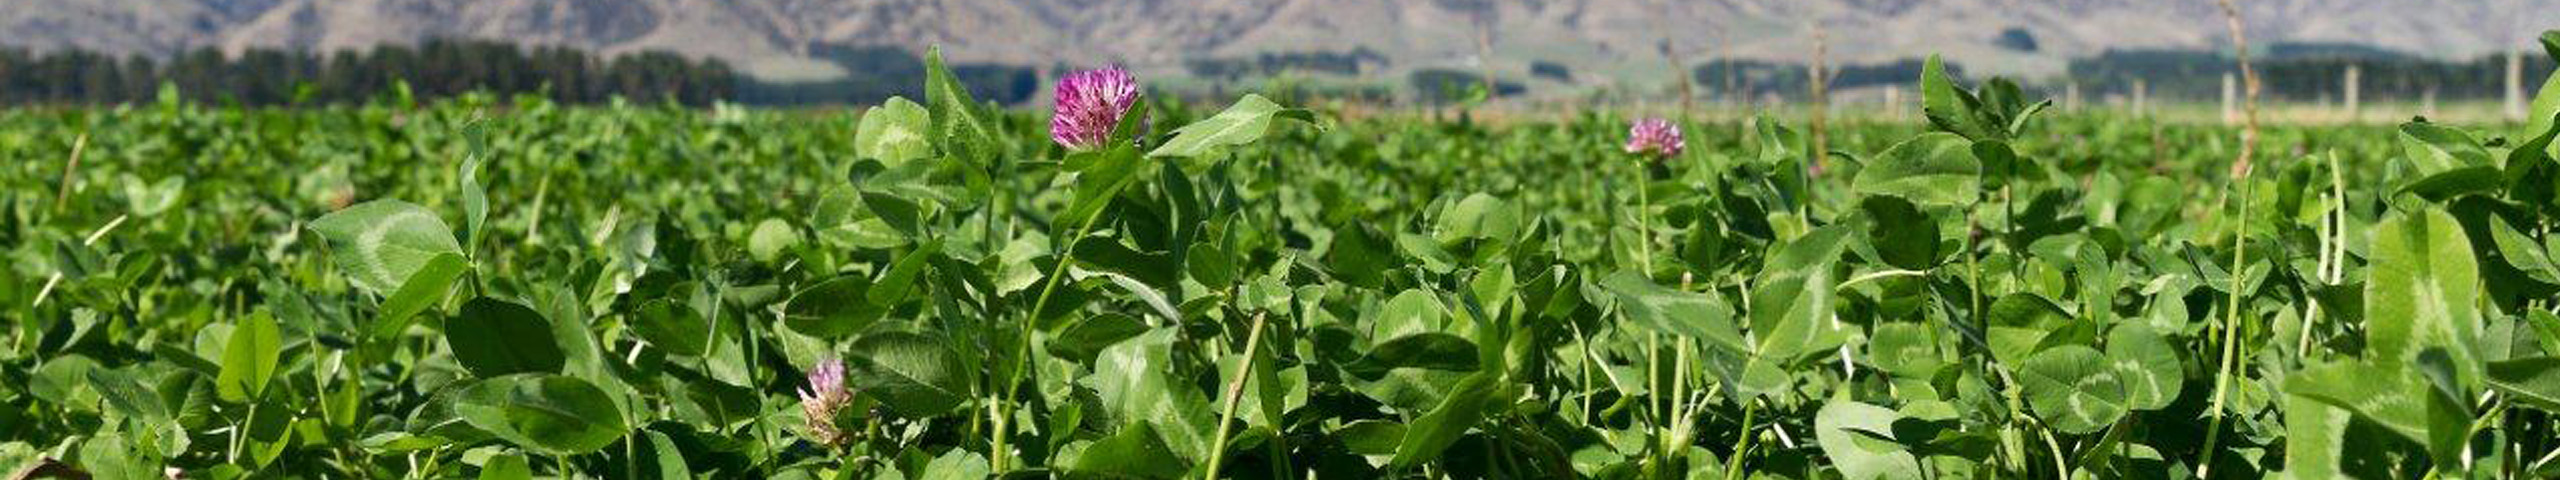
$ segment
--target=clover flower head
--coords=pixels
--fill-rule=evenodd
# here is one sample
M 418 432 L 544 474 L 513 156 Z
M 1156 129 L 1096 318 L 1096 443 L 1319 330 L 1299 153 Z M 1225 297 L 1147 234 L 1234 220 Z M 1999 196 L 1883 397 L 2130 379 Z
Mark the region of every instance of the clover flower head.
M 1111 133 L 1129 112 L 1138 95 L 1137 81 L 1127 71 L 1117 67 L 1076 72 L 1061 79 L 1054 87 L 1054 112 L 1051 123 L 1051 134 L 1053 141 L 1071 150 L 1084 151 L 1102 148 L 1108 141 Z
M 838 411 L 851 403 L 853 393 L 844 385 L 844 366 L 842 360 L 830 358 L 819 361 L 807 374 L 808 386 L 798 392 L 810 434 L 821 443 L 838 446 L 850 438 L 834 425 Z
M 1685 147 L 1685 140 L 1678 126 L 1666 120 L 1655 118 L 1639 119 L 1632 123 L 1624 150 L 1629 153 L 1659 159 L 1679 155 Z

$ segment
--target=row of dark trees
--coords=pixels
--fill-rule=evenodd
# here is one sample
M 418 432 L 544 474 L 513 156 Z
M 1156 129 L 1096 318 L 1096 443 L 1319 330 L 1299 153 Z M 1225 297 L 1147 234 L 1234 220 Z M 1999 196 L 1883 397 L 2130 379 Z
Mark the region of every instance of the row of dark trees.
M 1809 93 L 1809 70 L 1801 64 L 1753 60 L 1715 60 L 1692 68 L 1692 80 L 1712 91 L 1745 95 L 1750 98 L 1772 95 L 1794 99 Z M 1852 89 L 1883 85 L 1912 84 L 1919 78 L 1924 62 L 1919 59 L 1903 59 L 1895 61 L 1875 64 L 1835 65 L 1831 67 L 1836 73 L 1828 85 L 1833 89 Z M 1961 65 L 1948 64 L 1947 69 L 1951 75 L 1963 76 Z
M 212 48 L 193 50 L 165 58 L 138 56 L 119 57 L 78 50 L 38 52 L 0 47 L 0 105 L 49 104 L 105 104 L 154 101 L 162 84 L 174 87 L 185 97 L 252 106 L 360 103 L 387 95 L 395 84 L 406 82 L 413 98 L 430 99 L 481 91 L 506 96 L 531 93 L 568 103 L 595 103 L 617 98 L 647 102 L 670 101 L 699 106 L 723 100 L 765 105 L 874 104 L 896 94 L 921 100 L 926 68 L 920 55 L 897 47 L 828 45 L 813 47 L 817 58 L 842 66 L 847 75 L 827 81 L 775 83 L 759 82 L 715 59 L 694 59 L 662 51 L 605 56 L 566 47 L 526 47 L 504 42 L 476 40 L 430 40 L 413 46 L 395 45 L 329 53 L 252 48 L 233 56 Z M 1041 76 L 1031 67 L 976 63 L 953 64 L 954 75 L 983 100 L 1008 104 L 1026 101 L 1037 93 Z
M 2378 100 L 2415 100 L 2431 95 L 2441 100 L 2492 99 L 2505 95 L 2507 58 L 2503 53 L 2464 60 L 2443 60 L 2351 45 L 2281 43 L 2254 62 L 2267 96 L 2278 100 L 2303 102 L 2338 99 L 2345 89 L 2346 70 L 2357 68 L 2362 98 Z M 2237 73 L 2233 58 L 2221 52 L 2197 50 L 2117 50 L 2070 61 L 2064 78 L 2029 83 L 2027 87 L 2058 98 L 2071 83 L 2089 95 L 2128 94 L 2140 84 L 2152 98 L 2211 101 L 2220 97 L 2224 75 Z M 1721 96 L 1802 98 L 1808 91 L 1807 69 L 1802 64 L 1753 60 L 1716 60 L 1692 68 L 1692 80 Z M 1839 65 L 1829 86 L 1834 89 L 1914 84 L 1923 63 L 1917 58 L 1882 63 Z M 2555 69 L 2551 60 L 2537 51 L 2523 56 L 2522 77 L 2528 90 Z M 1962 77 L 1962 67 L 1949 63 L 1949 72 Z
M 858 104 L 876 104 L 892 96 L 901 96 L 922 102 L 926 68 L 924 59 L 915 53 L 898 47 L 822 44 L 811 47 L 813 56 L 841 67 L 846 73 L 839 79 L 808 82 L 766 82 L 742 81 L 733 100 L 756 105 Z M 963 62 L 951 64 L 953 74 L 978 100 L 1007 104 L 1021 103 L 1036 95 L 1040 87 L 1040 75 L 1034 68 L 1013 65 Z M 1066 67 L 1052 67 L 1062 71 Z
M 1346 51 L 1268 52 L 1250 56 L 1226 58 L 1196 58 L 1183 61 L 1185 69 L 1195 77 L 1230 81 L 1262 77 L 1289 72 L 1305 72 L 1349 76 L 1355 76 L 1386 63 L 1384 55 L 1365 46 Z
M 2271 49 L 2272 58 L 2254 63 L 2267 97 L 2289 101 L 2334 100 L 2343 95 L 2347 69 L 2358 69 L 2360 96 L 2370 100 L 2416 100 L 2431 95 L 2442 100 L 2502 98 L 2506 90 L 2508 56 L 2499 53 L 2466 60 L 2439 60 L 2386 52 L 2298 47 Z M 2084 91 L 2127 92 L 2139 80 L 2151 96 L 2168 98 L 2215 99 L 2221 95 L 2224 74 L 2237 74 L 2231 58 L 2216 52 L 2151 50 L 2106 52 L 2098 56 L 2071 61 L 2068 69 Z M 2522 56 L 2522 79 L 2527 93 L 2555 69 L 2552 60 L 2538 51 Z
M 294 105 L 361 102 L 382 95 L 397 81 L 406 81 L 417 98 L 435 98 L 476 91 L 504 94 L 541 93 L 557 101 L 587 103 L 618 97 L 641 101 L 674 101 L 696 106 L 735 96 L 741 77 L 723 62 L 658 52 L 603 56 L 563 47 L 522 47 L 511 43 L 464 40 L 431 40 L 412 46 L 386 44 L 367 50 L 330 53 L 253 49 L 232 56 L 208 47 L 160 59 L 139 56 L 119 57 L 77 50 L 36 53 L 17 49 L 0 49 L 0 104 L 87 104 L 147 101 L 156 97 L 161 84 L 173 86 L 185 96 L 246 105 Z

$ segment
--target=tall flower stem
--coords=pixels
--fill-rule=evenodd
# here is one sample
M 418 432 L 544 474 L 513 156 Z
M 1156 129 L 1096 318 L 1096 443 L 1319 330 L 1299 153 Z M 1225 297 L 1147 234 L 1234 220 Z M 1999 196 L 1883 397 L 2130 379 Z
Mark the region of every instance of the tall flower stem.
M 1735 446 L 1728 461 L 1725 479 L 1730 480 L 1737 480 L 1742 478 L 1740 466 L 1750 447 L 1757 408 L 1756 402 L 1746 398 L 1743 402 L 1745 407 L 1743 420 L 1739 431 Z
M 1652 272 L 1652 250 L 1654 237 L 1650 224 L 1649 176 L 1648 165 L 1641 165 L 1637 168 L 1635 188 L 1639 206 L 1632 216 L 1639 228 L 1639 272 L 1650 281 Z
M 1650 281 L 1652 270 L 1652 233 L 1648 219 L 1650 214 L 1649 185 L 1652 162 L 1662 162 L 1679 156 L 1685 148 L 1685 139 L 1678 125 L 1664 119 L 1649 118 L 1636 120 L 1630 125 L 1628 139 L 1622 150 L 1641 159 L 1635 171 L 1638 206 L 1631 219 L 1637 223 L 1640 235 L 1638 255 L 1641 273 Z
M 1204 480 L 1214 480 L 1221 468 L 1229 431 L 1227 426 L 1234 418 L 1244 385 L 1250 377 L 1266 315 L 1258 312 L 1253 318 L 1242 355 L 1234 372 L 1234 380 L 1227 385 L 1220 421 L 1217 425 L 1215 440 L 1211 445 L 1212 452 L 1204 476 Z
M 1023 318 L 1014 365 L 998 388 L 1000 397 L 996 407 L 991 409 L 992 429 L 990 443 L 991 471 L 998 473 L 1007 472 L 1011 411 L 1016 391 L 1025 371 L 1031 366 L 1029 359 L 1031 348 L 1041 315 L 1073 260 L 1072 248 L 1086 237 L 1101 215 L 1097 214 L 1087 218 L 1058 250 L 1058 258 L 1032 308 Z
M 2233 0 L 2220 0 L 2219 5 L 2226 18 L 2236 49 L 2236 58 L 2245 86 L 2245 121 L 2241 145 L 2231 168 L 2232 186 L 2236 189 L 2239 204 L 2233 218 L 2235 222 L 2234 251 L 2231 270 L 2230 301 L 2223 324 L 2221 361 L 2209 410 L 2209 428 L 2196 473 L 2199 479 L 2209 478 L 2224 419 L 2224 409 L 2230 384 L 2241 324 L 2241 312 L 2246 304 L 2244 291 L 2246 246 L 2249 218 L 2247 213 L 2251 205 L 2249 179 L 2252 168 L 2251 159 L 2259 141 L 2257 99 L 2261 86 L 2258 76 L 2249 64 L 2249 51 L 2242 22 Z M 2226 192 L 2225 198 L 2235 196 Z
M 1657 468 L 1663 464 L 1668 456 L 1666 434 L 1669 414 L 1666 410 L 1669 399 L 1664 398 L 1664 389 L 1661 384 L 1661 334 L 1648 332 L 1646 339 L 1646 377 L 1645 386 L 1647 393 L 1646 407 L 1655 423 L 1655 445 L 1650 455 L 1649 464 Z
M 1114 135 L 1133 111 L 1138 98 L 1138 83 L 1128 72 L 1115 66 L 1071 74 L 1063 78 L 1053 87 L 1054 109 L 1050 124 L 1052 142 L 1073 151 L 1093 151 L 1118 140 Z M 1030 360 L 1038 326 L 1048 303 L 1073 262 L 1073 248 L 1088 235 L 1101 215 L 1093 211 L 1063 243 L 1054 244 L 1057 260 L 1031 310 L 1022 317 L 1014 364 L 997 389 L 997 402 L 989 408 L 991 431 L 989 458 L 993 472 L 1000 474 L 1009 470 L 1009 439 L 1016 392 L 1026 372 L 1035 366 Z
M 2231 271 L 2230 299 L 2222 327 L 2220 360 L 2212 399 L 2209 409 L 2211 418 L 2197 474 L 2199 478 L 2207 478 L 2225 417 L 2224 413 L 2239 337 L 2241 313 L 2246 304 L 2246 296 L 2242 290 L 2245 276 L 2241 269 L 2245 267 L 2247 226 L 2246 212 L 2249 206 L 2249 191 L 2245 176 L 2239 179 L 2239 213 L 2234 216 L 2240 222 L 2235 233 L 2234 252 Z
M 1104 147 L 1115 141 L 1114 134 L 1133 111 L 1138 98 L 1138 82 L 1126 71 L 1114 66 L 1067 75 L 1053 87 L 1055 106 L 1050 125 L 1052 142 L 1073 151 L 1088 151 Z M 1001 474 L 1009 470 L 1009 439 L 1016 391 L 1027 371 L 1034 366 L 1029 359 L 1043 312 L 1073 261 L 1072 251 L 1090 232 L 1100 215 L 1096 212 L 1082 220 L 1074 233 L 1056 246 L 1057 260 L 1032 308 L 1023 318 L 1013 367 L 998 387 L 997 402 L 989 408 L 991 428 L 990 452 L 992 472 Z M 1011 196 L 1000 192 L 998 200 L 1010 208 Z M 992 216 L 987 227 L 991 233 L 994 229 Z

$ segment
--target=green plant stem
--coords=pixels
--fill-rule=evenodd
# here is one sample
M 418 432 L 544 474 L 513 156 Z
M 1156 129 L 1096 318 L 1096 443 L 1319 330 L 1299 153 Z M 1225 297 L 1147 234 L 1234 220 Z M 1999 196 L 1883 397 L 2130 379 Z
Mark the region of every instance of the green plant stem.
M 1290 477 L 1290 473 L 1293 469 L 1290 463 L 1286 448 L 1282 445 L 1282 435 L 1275 435 L 1272 440 L 1264 443 L 1266 453 L 1270 458 L 1270 478 L 1279 479 L 1285 479 Z
M 76 137 L 71 151 L 67 158 L 59 186 L 57 195 L 53 204 L 52 215 L 57 216 L 64 214 L 68 199 L 74 189 L 78 179 L 76 174 L 79 168 L 85 147 L 88 142 L 88 134 L 84 132 Z
M 225 462 L 237 463 L 239 458 L 239 452 L 243 444 L 244 430 L 256 420 L 258 402 L 249 402 L 246 418 L 242 421 L 233 424 Z
M 2298 366 L 2307 355 L 2312 331 L 2315 325 L 2323 315 L 2321 302 L 2306 299 L 2305 312 L 2298 327 L 2296 348 L 2293 352 L 2293 359 Z M 2325 282 L 2326 275 L 2331 259 L 2330 255 L 2328 214 L 2324 212 L 2321 217 L 2321 223 L 2315 227 L 2315 235 L 2318 241 L 2315 265 L 2314 280 Z M 2324 195 L 2323 204 L 2327 203 Z
M 2096 443 L 2080 451 L 2076 462 L 2085 465 L 2093 461 L 2099 454 L 2107 451 L 2109 447 L 2115 445 L 2127 429 L 2126 425 L 2133 417 L 2127 416 L 2111 424 Z
M 1646 338 L 1646 384 L 1650 398 L 1647 403 L 1648 409 L 1658 422 L 1668 414 L 1664 411 L 1667 401 L 1661 383 L 1661 334 L 1649 332 Z
M 1673 376 L 1673 395 L 1671 399 L 1670 415 L 1666 420 L 1666 426 L 1669 430 L 1666 440 L 1666 452 L 1676 456 L 1684 449 L 1678 448 L 1684 443 L 1688 428 L 1685 420 L 1689 413 L 1689 394 L 1688 375 L 1690 363 L 1689 343 L 1682 339 L 1675 338 L 1676 361 Z
M 2024 440 L 2019 439 L 2019 425 L 2032 419 L 2024 411 L 2022 398 L 2020 394 L 2021 387 L 2003 364 L 1992 363 L 1988 366 L 2001 377 L 2004 387 L 2005 404 L 2009 414 L 2009 427 L 2002 430 L 2002 446 L 2006 451 L 2011 470 L 2023 477 L 2030 471 L 2025 451 Z
M 2321 216 L 2321 237 L 2322 259 L 2315 272 L 2315 278 L 2324 284 L 2334 285 L 2339 281 L 2337 277 L 2342 270 L 2346 255 L 2344 238 L 2346 202 L 2339 159 L 2335 151 L 2329 151 L 2328 156 L 2331 181 L 2330 209 Z M 2296 357 L 2297 364 L 2308 351 L 2312 330 L 2311 320 L 2306 320 L 2298 342 Z M 2314 302 L 2313 307 L 2315 312 L 2319 304 Z
M 1690 344 L 1687 339 L 1680 337 L 1673 337 L 1676 361 L 1673 370 L 1673 394 L 1671 398 L 1670 415 L 1666 420 L 1669 432 L 1664 448 L 1670 455 L 1679 456 L 1686 450 L 1681 447 L 1687 444 L 1690 427 L 1688 420 L 1692 408 L 1689 392 L 1689 371 L 1691 373 Z M 1679 291 L 1690 291 L 1693 281 L 1693 276 L 1683 273 Z
M 1000 400 L 991 413 L 991 446 L 989 454 L 992 471 L 1000 474 L 1007 471 L 1008 464 L 1006 452 L 1010 433 L 1010 407 L 1014 400 L 1016 387 L 1030 363 L 1028 359 L 1040 316 L 1072 263 L 1072 249 L 1088 234 L 1100 216 L 1098 211 L 1094 216 L 1087 217 L 1059 251 L 1058 259 L 1031 310 L 1024 317 L 1015 360 L 1015 367 L 1009 371 L 1003 384 L 998 386 Z
M 1229 431 L 1228 424 L 1233 421 L 1243 388 L 1251 373 L 1266 315 L 1258 312 L 1251 323 L 1246 343 L 1235 371 L 1234 380 L 1230 382 L 1225 391 L 1221 415 L 1211 447 L 1212 453 L 1203 480 L 1214 480 L 1221 468 Z
M 1639 206 L 1632 216 L 1639 227 L 1640 234 L 1639 245 L 1639 273 L 1644 275 L 1647 279 L 1651 280 L 1653 232 L 1650 225 L 1649 176 L 1648 165 L 1640 164 L 1636 169 L 1637 180 L 1635 185 Z
M 641 478 L 638 470 L 639 464 L 636 447 L 638 438 L 630 438 L 622 442 L 625 447 L 625 458 L 630 460 L 623 462 L 624 466 L 624 475 L 628 478 L 636 479 Z M 834 449 L 830 448 L 830 453 L 835 453 Z M 841 462 L 839 466 L 841 469 Z
M 1659 466 L 1666 457 L 1663 434 L 1667 429 L 1667 415 L 1665 408 L 1664 390 L 1660 382 L 1660 333 L 1648 333 L 1646 349 L 1646 379 L 1647 395 L 1646 408 L 1654 422 L 1655 441 L 1649 459 L 1652 465 Z
M 2010 173 L 2010 178 L 2003 178 L 2004 183 L 2000 192 L 2001 200 L 2003 207 L 2003 228 L 2002 239 L 2013 238 L 2016 234 L 2015 216 L 2013 191 L 2015 179 L 2014 165 Z
M 2050 427 L 2043 429 L 2043 438 L 2048 447 L 2050 452 L 2054 459 L 2056 480 L 2070 480 L 2068 459 L 2064 454 Z
M 981 216 L 983 220 L 982 231 L 982 243 L 988 245 L 1001 245 L 1000 232 L 1007 233 L 1000 224 L 999 218 L 1008 218 L 1012 211 L 1011 206 L 1014 193 L 1012 188 L 1000 188 L 994 188 L 992 202 L 984 210 Z M 990 168 L 990 175 L 995 176 L 1004 168 L 999 166 Z
M 1743 401 L 1745 407 L 1742 427 L 1739 431 L 1736 444 L 1727 462 L 1726 475 L 1727 480 L 1740 480 L 1740 466 L 1750 447 L 1757 406 L 1755 401 L 1747 399 Z
M 765 416 L 759 416 L 755 422 L 757 434 L 768 446 L 777 443 L 770 428 L 765 428 Z M 760 350 L 762 342 L 744 342 L 748 359 L 762 358 Z M 757 380 L 758 374 L 765 371 L 756 362 L 750 361 L 745 366 L 749 380 Z M 752 321 L 740 321 L 739 323 L 750 336 L 760 336 L 757 323 Z M 754 399 L 756 411 L 767 411 L 767 397 L 759 395 Z M 709 318 L 715 322 L 720 318 L 718 310 L 714 309 Z M 715 286 L 714 295 L 719 295 L 723 290 Z M 775 324 L 781 323 L 780 314 L 776 314 Z
M 1594 363 L 1598 363 L 1598 357 L 1592 352 L 1588 338 L 1579 324 L 1568 323 L 1574 332 L 1577 348 L 1581 350 L 1587 360 L 1580 362 L 1579 375 L 1581 384 L 1587 387 L 1592 384 L 1591 373 Z M 1590 422 L 1591 405 L 1593 394 L 1587 390 L 1581 393 L 1579 418 L 1586 424 Z
M 1978 250 L 1980 246 L 1975 237 L 1980 228 L 1976 218 L 1968 208 L 1966 215 L 1967 219 L 1963 254 L 1969 271 L 1968 293 L 1971 300 L 1971 305 L 1968 315 L 1974 318 L 1976 331 L 1987 331 L 1987 316 L 1982 312 L 1984 296 Z
M 2204 448 L 2201 452 L 2204 457 L 2198 466 L 2198 479 L 2208 478 L 2224 419 L 2224 411 L 2237 347 L 2241 313 L 2247 296 L 2243 290 L 2246 275 L 2242 270 L 2245 266 L 2248 219 L 2247 214 L 2251 201 L 2247 175 L 2244 171 L 2242 176 L 2235 180 L 2239 201 L 2238 210 L 2234 215 L 2236 222 L 2232 267 L 2228 274 L 2231 278 L 2230 292 L 2231 300 L 2226 311 L 2222 334 L 2222 349 L 2213 398 L 2208 411 L 2211 418 Z

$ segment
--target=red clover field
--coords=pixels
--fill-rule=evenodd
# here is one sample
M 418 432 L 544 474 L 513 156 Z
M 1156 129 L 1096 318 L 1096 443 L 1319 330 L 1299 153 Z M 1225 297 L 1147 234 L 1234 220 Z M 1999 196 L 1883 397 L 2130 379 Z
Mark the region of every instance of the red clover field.
M 975 101 L 933 53 L 922 95 L 850 113 L 647 105 L 573 106 L 487 96 L 290 109 L 223 107 L 165 94 L 157 104 L 0 110 L 0 467 L 10 478 L 277 478 L 1278 479 L 2557 478 L 2560 463 L 2560 86 L 2543 87 L 2524 124 L 2192 125 L 2054 108 L 2008 81 L 1951 79 L 1933 59 L 1917 81 L 1922 122 L 1836 124 L 1629 118 L 1602 110 L 1516 122 L 1357 117 L 1254 93 L 1206 102 L 1159 99 L 1117 68 L 1074 73 L 1054 84 L 1054 108 L 1011 110 Z

